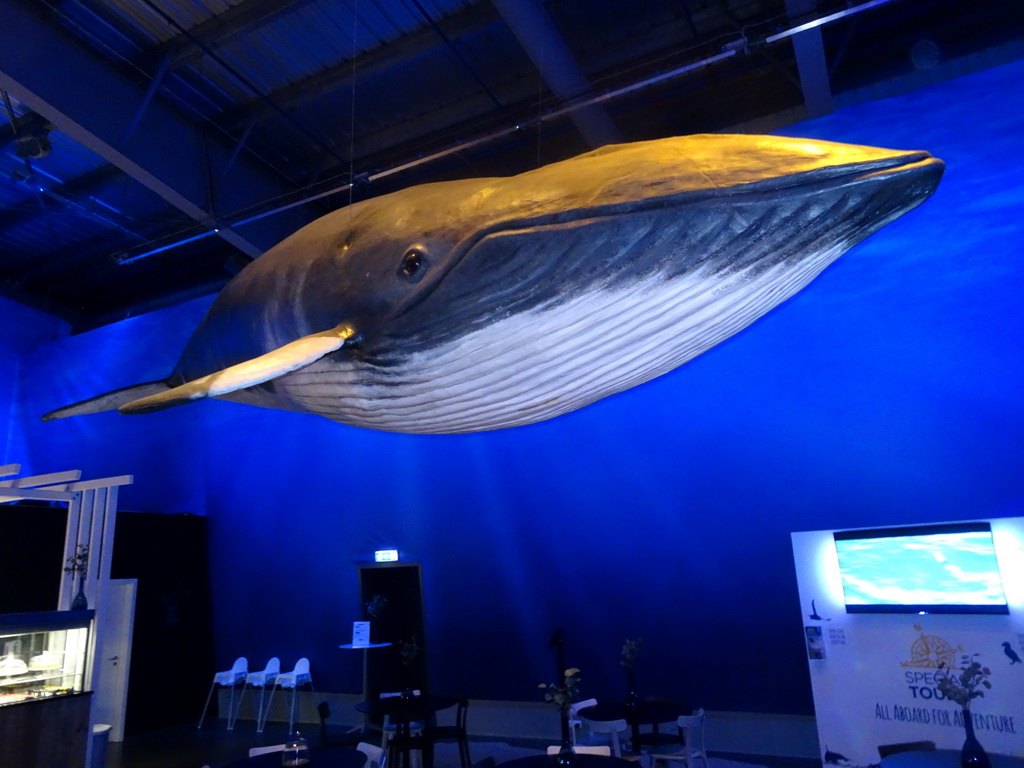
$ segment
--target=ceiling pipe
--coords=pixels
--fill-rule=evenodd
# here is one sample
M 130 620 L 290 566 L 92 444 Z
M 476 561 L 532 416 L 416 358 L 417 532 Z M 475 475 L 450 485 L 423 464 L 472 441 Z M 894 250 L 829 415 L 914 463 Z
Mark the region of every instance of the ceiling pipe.
M 894 0 L 870 0 L 868 2 L 797 25 L 791 28 L 769 36 L 764 39 L 764 44 L 770 44 L 780 40 L 860 12 L 892 2 Z

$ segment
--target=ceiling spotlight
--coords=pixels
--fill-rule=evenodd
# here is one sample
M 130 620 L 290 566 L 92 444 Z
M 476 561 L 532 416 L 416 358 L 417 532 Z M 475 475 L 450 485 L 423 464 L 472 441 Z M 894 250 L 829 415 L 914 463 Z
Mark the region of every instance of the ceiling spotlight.
M 48 134 L 45 131 L 39 134 L 19 137 L 15 141 L 15 152 L 16 156 L 22 159 L 39 159 L 47 156 L 51 153 L 52 149 Z

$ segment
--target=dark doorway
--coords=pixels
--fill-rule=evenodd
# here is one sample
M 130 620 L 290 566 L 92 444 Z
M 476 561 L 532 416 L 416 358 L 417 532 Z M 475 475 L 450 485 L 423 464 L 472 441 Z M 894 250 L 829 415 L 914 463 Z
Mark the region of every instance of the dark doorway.
M 390 642 L 391 646 L 368 652 L 367 695 L 372 699 L 377 698 L 381 692 L 392 692 L 416 689 L 426 692 L 428 687 L 421 571 L 419 563 L 389 563 L 360 566 L 359 571 L 359 589 L 364 620 L 371 622 L 371 641 L 375 643 Z

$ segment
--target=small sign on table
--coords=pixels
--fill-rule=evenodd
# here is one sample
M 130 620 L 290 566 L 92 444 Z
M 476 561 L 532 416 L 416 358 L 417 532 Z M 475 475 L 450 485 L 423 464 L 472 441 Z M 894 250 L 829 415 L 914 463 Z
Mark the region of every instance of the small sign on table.
M 357 647 L 370 645 L 370 621 L 355 621 L 353 625 L 352 645 Z

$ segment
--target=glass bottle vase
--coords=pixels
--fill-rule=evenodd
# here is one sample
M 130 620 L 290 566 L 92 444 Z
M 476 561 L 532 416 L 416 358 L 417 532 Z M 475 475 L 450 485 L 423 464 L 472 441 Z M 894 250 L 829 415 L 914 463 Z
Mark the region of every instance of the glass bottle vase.
M 559 768 L 576 768 L 578 762 L 577 755 L 572 745 L 568 710 L 560 711 L 561 729 L 561 745 L 556 759 L 556 763 Z
M 990 760 L 975 735 L 971 713 L 969 709 L 964 709 L 962 713 L 966 735 L 965 741 L 962 748 L 960 761 L 962 768 L 991 768 Z
M 78 591 L 71 604 L 70 609 L 73 610 L 86 610 L 88 607 L 88 602 L 84 590 L 84 575 L 79 577 Z

